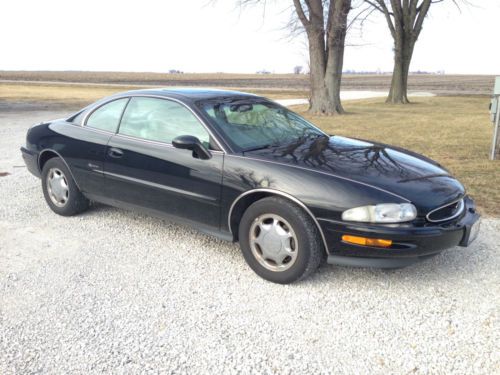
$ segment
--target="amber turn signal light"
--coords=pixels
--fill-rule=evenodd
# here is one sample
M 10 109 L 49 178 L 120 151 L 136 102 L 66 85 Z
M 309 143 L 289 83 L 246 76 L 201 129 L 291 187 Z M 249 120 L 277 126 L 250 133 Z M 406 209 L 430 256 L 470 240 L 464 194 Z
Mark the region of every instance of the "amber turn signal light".
M 360 245 L 368 246 L 381 247 L 390 247 L 392 244 L 392 240 L 381 239 L 377 239 L 361 237 L 348 235 L 343 235 L 342 238 L 343 241 L 349 243 Z

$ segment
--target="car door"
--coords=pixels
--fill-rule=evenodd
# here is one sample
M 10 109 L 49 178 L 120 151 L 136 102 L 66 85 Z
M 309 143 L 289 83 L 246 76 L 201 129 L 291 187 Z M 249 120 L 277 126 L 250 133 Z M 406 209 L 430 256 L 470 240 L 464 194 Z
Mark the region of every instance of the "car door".
M 173 100 L 154 97 L 132 97 L 125 110 L 117 134 L 110 139 L 107 149 L 104 166 L 107 194 L 115 200 L 126 204 L 145 209 L 160 216 L 174 216 L 179 219 L 218 229 L 219 225 L 223 153 L 219 151 L 212 151 L 211 159 L 203 160 L 194 156 L 192 151 L 174 148 L 170 142 L 179 135 L 194 135 L 209 148 L 211 137 L 198 118 L 185 105 Z
M 58 132 L 65 135 L 64 142 L 60 143 L 65 145 L 62 153 L 65 159 L 69 164 L 80 189 L 89 195 L 93 195 L 100 196 L 104 195 L 103 187 L 103 168 L 106 149 L 108 142 L 113 134 L 117 131 L 118 126 L 121 116 L 129 98 L 121 98 L 107 102 L 91 111 L 84 121 L 83 126 L 78 125 L 80 120 L 73 126 L 59 126 Z M 85 117 L 83 113 L 81 117 Z

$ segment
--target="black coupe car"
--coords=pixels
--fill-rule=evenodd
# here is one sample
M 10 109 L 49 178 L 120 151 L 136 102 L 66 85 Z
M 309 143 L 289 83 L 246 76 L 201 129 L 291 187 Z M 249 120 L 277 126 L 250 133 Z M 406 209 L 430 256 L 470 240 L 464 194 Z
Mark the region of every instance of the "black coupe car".
M 67 216 L 77 214 L 87 209 L 92 201 L 140 211 L 190 224 L 203 231 L 231 241 L 239 241 L 244 257 L 252 269 L 265 279 L 279 283 L 289 283 L 310 275 L 324 259 L 330 264 L 377 267 L 403 267 L 457 245 L 466 246 L 476 238 L 479 230 L 479 216 L 461 184 L 436 162 L 412 152 L 383 144 L 327 134 L 285 107 L 261 97 L 240 92 L 197 89 L 158 89 L 132 91 L 105 98 L 67 118 L 41 123 L 30 128 L 22 154 L 29 171 L 42 179 L 42 189 L 48 205 L 55 213 Z

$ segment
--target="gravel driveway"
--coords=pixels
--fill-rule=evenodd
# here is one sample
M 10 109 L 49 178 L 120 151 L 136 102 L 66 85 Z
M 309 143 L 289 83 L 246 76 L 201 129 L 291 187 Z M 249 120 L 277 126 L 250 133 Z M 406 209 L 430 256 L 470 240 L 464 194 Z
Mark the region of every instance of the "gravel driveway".
M 19 150 L 29 125 L 40 120 L 61 117 L 62 113 L 34 111 L 15 114 L 2 111 L 0 115 L 0 172 L 11 173 L 0 180 L 0 373 L 190 373 L 240 373 L 279 374 L 356 373 L 377 374 L 434 373 L 487 374 L 500 373 L 500 219 L 484 219 L 480 238 L 469 248 L 454 248 L 428 261 L 402 270 L 388 271 L 324 266 L 312 277 L 295 285 L 279 286 L 262 280 L 247 267 L 237 245 L 223 242 L 190 229 L 160 220 L 100 205 L 78 217 L 64 218 L 53 214 L 44 202 L 39 181 L 24 169 Z

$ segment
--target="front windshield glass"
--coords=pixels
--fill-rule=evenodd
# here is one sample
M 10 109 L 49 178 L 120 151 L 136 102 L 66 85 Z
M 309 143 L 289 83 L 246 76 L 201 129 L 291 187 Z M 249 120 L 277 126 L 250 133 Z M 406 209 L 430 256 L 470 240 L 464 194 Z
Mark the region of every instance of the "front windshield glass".
M 212 100 L 199 103 L 204 112 L 211 118 L 217 127 L 225 136 L 233 146 L 241 151 L 250 151 L 289 143 L 302 138 L 313 138 L 325 134 L 296 114 L 274 103 L 261 99 L 248 98 L 244 99 L 238 98 L 229 100 Z

